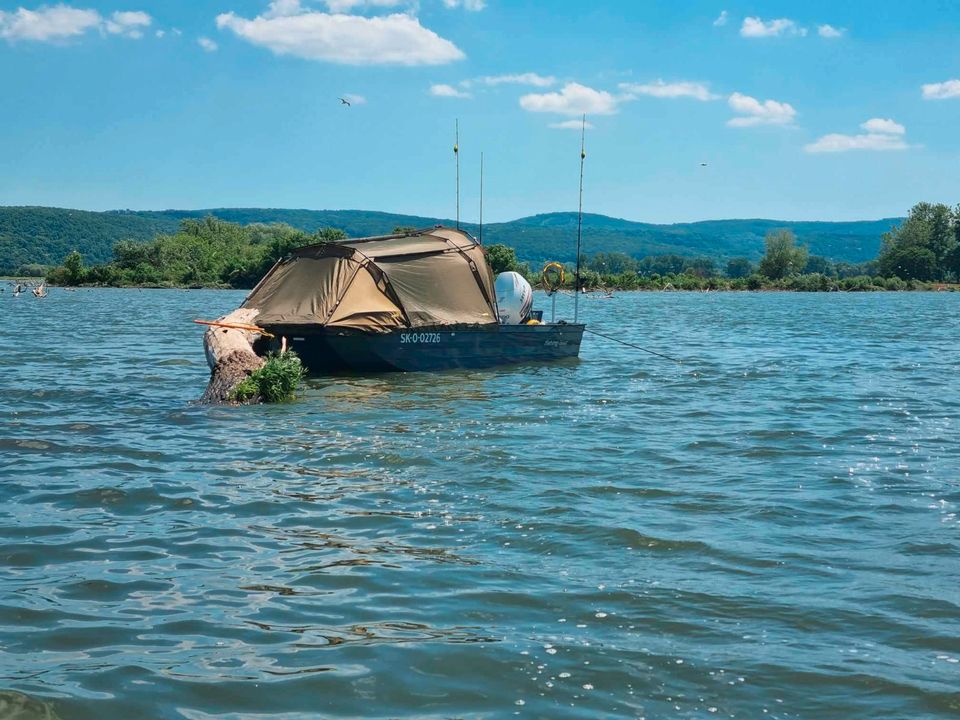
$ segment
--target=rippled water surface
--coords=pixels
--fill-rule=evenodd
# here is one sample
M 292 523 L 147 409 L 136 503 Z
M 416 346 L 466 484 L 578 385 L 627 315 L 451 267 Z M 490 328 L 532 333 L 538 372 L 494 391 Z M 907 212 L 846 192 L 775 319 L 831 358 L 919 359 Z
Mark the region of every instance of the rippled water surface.
M 588 335 L 580 362 L 480 371 L 315 379 L 293 405 L 215 409 L 193 405 L 208 376 L 195 317 L 214 317 L 238 305 L 241 292 L 54 289 L 46 300 L 0 294 L 0 690 L 0 710 L 32 718 L 374 718 L 529 717 L 948 718 L 960 715 L 960 351 L 960 294 L 625 294 L 580 305 L 593 328 L 686 359 L 679 366 Z

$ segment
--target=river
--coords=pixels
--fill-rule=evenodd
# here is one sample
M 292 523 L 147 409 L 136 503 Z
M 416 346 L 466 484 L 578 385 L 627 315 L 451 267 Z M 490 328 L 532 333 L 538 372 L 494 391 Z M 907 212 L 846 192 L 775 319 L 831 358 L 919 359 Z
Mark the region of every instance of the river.
M 189 720 L 329 718 L 952 718 L 960 715 L 960 294 L 622 293 L 609 300 L 584 298 L 580 310 L 592 328 L 684 360 L 677 364 L 588 335 L 579 362 L 480 371 L 312 379 L 292 404 L 254 407 L 194 406 L 208 377 L 196 318 L 212 318 L 236 306 L 244 294 L 230 291 L 53 290 L 46 299 L 0 295 L 0 690 L 0 707 L 18 706 L 22 718 L 185 718 Z M 558 310 L 567 318 L 572 300 L 562 296 Z

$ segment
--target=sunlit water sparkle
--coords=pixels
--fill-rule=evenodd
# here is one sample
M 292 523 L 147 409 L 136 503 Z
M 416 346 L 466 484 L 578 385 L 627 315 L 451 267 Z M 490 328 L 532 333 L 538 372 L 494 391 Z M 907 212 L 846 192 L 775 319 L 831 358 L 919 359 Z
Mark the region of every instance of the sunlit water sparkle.
M 290 405 L 232 408 L 197 407 L 207 374 L 196 317 L 214 317 L 236 306 L 243 293 L 207 291 L 53 290 L 47 299 L 1 297 L 0 342 L 0 686 L 24 717 L 99 718 L 533 717 L 946 718 L 960 715 L 960 441 L 960 294 L 627 293 L 580 303 L 592 328 L 686 360 L 681 366 L 587 335 L 580 362 L 479 371 L 315 379 Z

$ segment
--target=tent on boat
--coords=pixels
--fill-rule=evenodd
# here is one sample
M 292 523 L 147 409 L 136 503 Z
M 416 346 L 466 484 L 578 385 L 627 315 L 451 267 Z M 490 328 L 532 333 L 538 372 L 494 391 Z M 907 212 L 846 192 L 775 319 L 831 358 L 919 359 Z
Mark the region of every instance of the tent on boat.
M 256 323 L 261 326 L 319 326 L 385 333 L 393 329 L 459 325 L 489 325 L 498 323 L 494 278 L 481 246 L 466 233 L 452 228 L 437 227 L 411 233 L 318 244 L 297 249 L 274 266 L 248 296 L 242 307 L 257 310 Z

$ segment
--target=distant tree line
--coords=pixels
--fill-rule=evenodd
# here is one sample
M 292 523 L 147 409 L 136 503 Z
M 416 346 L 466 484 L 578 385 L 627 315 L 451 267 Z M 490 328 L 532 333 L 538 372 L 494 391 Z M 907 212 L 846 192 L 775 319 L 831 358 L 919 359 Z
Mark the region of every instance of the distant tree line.
M 603 252 L 581 257 L 581 287 L 588 289 L 771 289 L 819 291 L 834 290 L 896 290 L 928 287 L 928 283 L 960 282 L 960 206 L 953 210 L 942 204 L 919 203 L 901 225 L 886 232 L 878 259 L 857 265 L 810 254 L 789 229 L 768 232 L 763 257 L 756 263 L 746 257 L 733 257 L 721 263 L 713 258 L 667 254 L 636 257 L 620 252 Z M 276 261 L 298 246 L 346 238 L 342 231 L 328 228 L 309 233 L 281 223 L 241 225 L 212 217 L 183 219 L 176 234 L 160 234 L 148 242 L 125 240 L 114 243 L 112 262 L 86 267 L 80 252 L 72 251 L 63 264 L 47 272 L 47 279 L 56 285 L 222 287 L 251 288 Z M 540 281 L 539 270 L 519 260 L 514 249 L 504 244 L 486 245 L 487 257 L 495 273 L 515 269 L 536 284 Z M 574 264 L 567 262 L 566 287 L 574 287 Z M 397 227 L 394 232 L 407 232 L 413 228 Z M 44 269 L 35 265 L 28 270 L 35 273 Z
M 72 251 L 62 265 L 48 272 L 47 281 L 59 285 L 153 286 L 160 287 L 221 287 L 250 288 L 279 260 L 294 248 L 319 242 L 345 239 L 344 232 L 324 228 L 314 233 L 307 233 L 282 224 L 256 224 L 244 226 L 210 217 L 201 219 L 183 219 L 178 232 L 172 235 L 162 234 L 149 242 L 119 241 L 114 246 L 114 261 L 85 268 L 80 252 Z
M 581 256 L 581 287 L 588 290 L 618 289 L 625 290 L 645 289 L 710 290 L 746 290 L 775 289 L 805 291 L 824 291 L 903 290 L 924 287 L 913 279 L 878 277 L 876 261 L 861 264 L 835 263 L 824 257 L 810 255 L 806 247 L 798 245 L 794 234 L 788 230 L 769 232 L 765 240 L 765 253 L 757 264 L 745 257 L 731 258 L 723 267 L 710 257 L 689 257 L 671 254 L 635 258 L 623 253 L 600 252 L 590 256 Z M 524 274 L 534 285 L 540 282 L 539 273 L 527 264 L 519 261 L 514 250 L 506 245 L 499 244 L 486 247 L 488 258 L 495 273 L 511 270 Z M 575 270 L 574 263 L 566 263 L 565 287 L 573 289 Z

